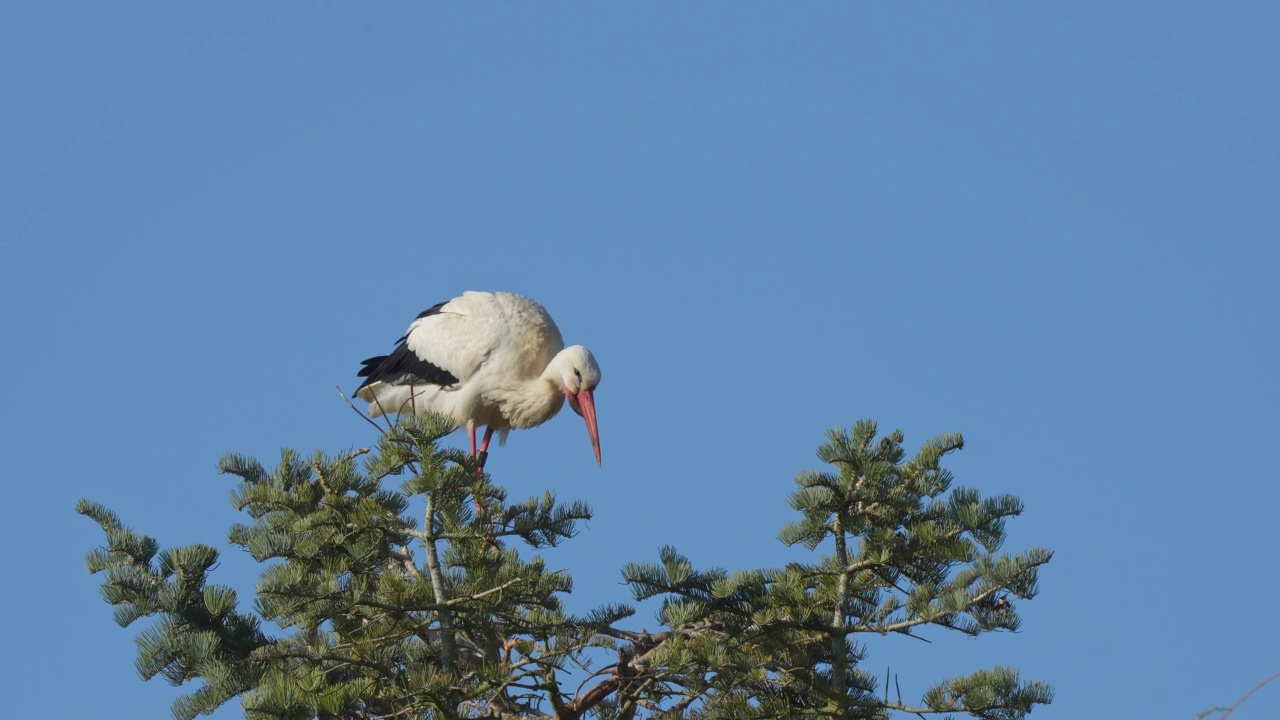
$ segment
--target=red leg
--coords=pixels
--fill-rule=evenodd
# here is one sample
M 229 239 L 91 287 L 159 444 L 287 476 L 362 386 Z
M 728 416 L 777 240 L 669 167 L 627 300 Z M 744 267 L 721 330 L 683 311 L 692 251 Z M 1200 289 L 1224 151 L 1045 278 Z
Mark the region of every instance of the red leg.
M 467 427 L 470 443 L 470 453 L 474 458 L 477 454 L 475 426 L 473 422 L 468 422 Z
M 484 463 L 487 458 L 487 450 L 493 434 L 493 429 L 487 426 L 477 454 L 475 446 L 474 426 L 472 426 L 472 455 L 478 457 L 479 464 L 476 470 L 477 474 L 482 474 Z M 482 508 L 479 496 L 475 497 L 475 508 L 478 516 L 482 511 Z M 492 530 L 492 523 L 489 523 L 489 529 Z
M 487 459 L 487 449 L 491 440 L 494 431 L 491 427 L 487 427 L 480 445 L 478 454 L 473 451 L 473 455 L 475 455 L 479 458 L 480 462 L 477 472 L 483 472 L 484 463 Z

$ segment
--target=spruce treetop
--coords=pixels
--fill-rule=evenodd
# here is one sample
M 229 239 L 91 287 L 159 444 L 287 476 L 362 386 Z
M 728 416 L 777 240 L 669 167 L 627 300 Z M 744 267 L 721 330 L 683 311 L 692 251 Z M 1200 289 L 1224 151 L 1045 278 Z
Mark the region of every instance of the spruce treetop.
M 972 635 L 1020 629 L 1016 605 L 1037 595 L 1037 573 L 1052 555 L 1042 548 L 1002 554 L 1006 522 L 1023 511 L 1011 494 L 984 498 L 974 489 L 955 486 L 942 458 L 964 446 L 959 434 L 933 437 L 908 459 L 899 430 L 880 437 L 870 420 L 831 430 L 817 454 L 829 469 L 800 472 L 788 502 L 800 517 L 778 533 L 782 542 L 810 550 L 813 558 L 781 568 L 698 569 L 674 547 L 661 547 L 656 561 L 624 563 L 621 574 L 635 601 L 658 599 L 662 628 L 652 633 L 627 627 L 636 610 L 627 603 L 606 604 L 581 615 L 566 612 L 562 600 L 573 588 L 568 572 L 548 569 L 536 550 L 572 540 L 592 511 L 584 502 L 560 502 L 552 492 L 513 502 L 469 454 L 437 444 L 454 426 L 448 419 L 431 416 L 404 418 L 381 437 L 376 448 L 305 457 L 286 449 L 273 469 L 237 454 L 223 457 L 218 469 L 239 479 L 231 500 L 249 519 L 230 528 L 228 542 L 264 564 L 251 609 L 241 608 L 236 592 L 209 580 L 220 551 L 198 544 L 164 550 L 98 504 L 82 499 L 77 509 L 100 524 L 107 540 L 87 556 L 89 571 L 104 574 L 102 591 L 120 625 L 152 620 L 137 636 L 139 674 L 195 688 L 172 706 L 175 718 L 189 720 L 237 699 L 250 720 L 367 720 L 375 718 L 629 719 L 636 718 L 888 718 L 896 712 L 919 716 L 964 714 L 992 720 L 1017 719 L 1052 699 L 1052 688 L 1004 666 L 978 670 L 935 684 L 915 703 L 890 694 L 891 679 L 870 673 L 858 633 L 920 637 L 947 630 Z

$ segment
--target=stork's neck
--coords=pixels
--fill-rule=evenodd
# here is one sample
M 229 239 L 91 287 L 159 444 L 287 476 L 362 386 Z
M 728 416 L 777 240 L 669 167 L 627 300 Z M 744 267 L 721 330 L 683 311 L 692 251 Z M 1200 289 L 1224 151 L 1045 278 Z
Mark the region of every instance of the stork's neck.
M 514 428 L 528 428 L 542 424 L 559 412 L 565 402 L 565 398 L 558 372 L 553 372 L 550 366 L 537 378 L 522 382 L 499 393 L 505 397 L 496 398 L 507 423 Z

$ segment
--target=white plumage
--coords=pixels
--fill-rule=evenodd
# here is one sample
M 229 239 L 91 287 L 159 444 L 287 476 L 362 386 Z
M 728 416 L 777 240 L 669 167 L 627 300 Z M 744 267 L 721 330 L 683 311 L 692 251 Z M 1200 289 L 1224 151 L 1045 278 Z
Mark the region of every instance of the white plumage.
M 590 351 L 578 345 L 565 348 L 559 329 L 543 307 L 532 300 L 512 293 L 469 292 L 426 310 L 415 319 L 390 355 L 366 359 L 359 376 L 366 378 L 355 394 L 370 403 L 370 415 L 434 411 L 448 416 L 469 432 L 472 454 L 477 454 L 475 428 L 483 424 L 487 428 L 478 452 L 484 453 L 495 430 L 503 444 L 510 429 L 534 427 L 555 416 L 567 398 L 572 408 L 585 419 L 598 464 L 601 460 L 593 392 L 600 380 L 600 369 Z

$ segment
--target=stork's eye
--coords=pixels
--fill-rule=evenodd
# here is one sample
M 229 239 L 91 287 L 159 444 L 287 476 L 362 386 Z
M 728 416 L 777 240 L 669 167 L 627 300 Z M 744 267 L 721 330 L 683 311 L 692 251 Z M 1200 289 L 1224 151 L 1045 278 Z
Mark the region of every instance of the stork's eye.
M 576 367 L 574 371 L 575 376 L 580 383 L 582 380 L 582 376 L 580 372 Z

